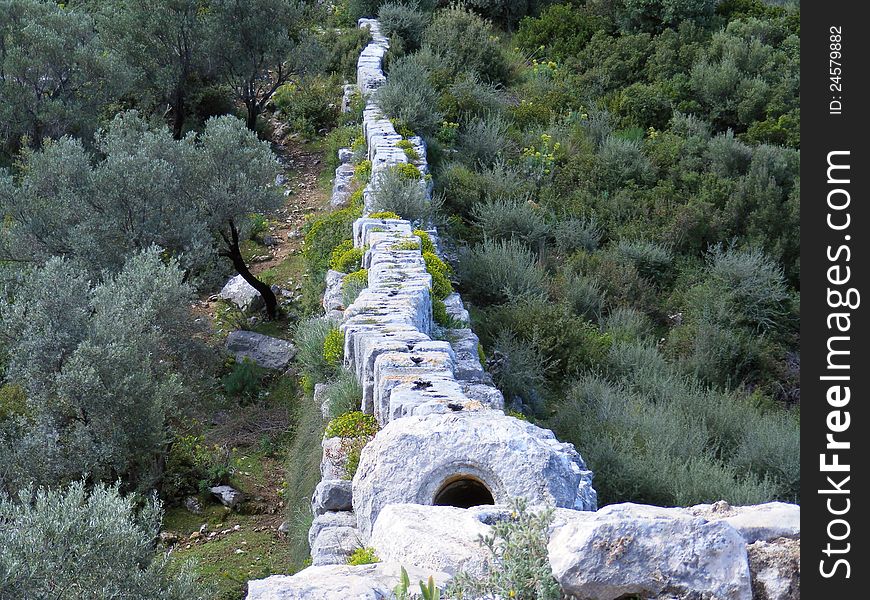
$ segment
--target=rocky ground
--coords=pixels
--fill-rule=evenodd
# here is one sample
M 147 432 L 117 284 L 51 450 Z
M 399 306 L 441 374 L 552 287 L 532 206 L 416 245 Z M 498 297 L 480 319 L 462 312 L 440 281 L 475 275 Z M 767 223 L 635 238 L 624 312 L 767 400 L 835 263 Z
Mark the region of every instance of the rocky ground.
M 201 578 L 217 586 L 217 600 L 236 600 L 244 597 L 247 580 L 287 572 L 287 565 L 292 563 L 291 550 L 287 542 L 284 501 L 286 438 L 292 426 L 293 405 L 299 395 L 293 375 L 272 376 L 254 405 L 223 407 L 215 414 L 204 416 L 209 422 L 204 443 L 233 449 L 231 486 L 244 495 L 244 501 L 231 509 L 223 506 L 215 495 L 195 496 L 198 505 L 176 506 L 167 509 L 161 534 L 161 552 L 168 552 L 174 564 L 194 560 Z M 274 147 L 284 168 L 279 180 L 284 190 L 286 205 L 269 217 L 268 230 L 262 237 L 263 243 L 247 242 L 244 249 L 253 272 L 292 292 L 298 293 L 303 277 L 301 228 L 307 216 L 328 207 L 328 194 L 322 186 L 323 153 L 316 144 L 305 143 L 285 133 L 276 123 L 276 134 Z M 213 323 L 216 334 L 221 338 L 234 328 L 232 319 L 227 317 L 227 304 L 213 295 L 200 298 L 196 312 Z M 289 337 L 288 321 L 258 323 L 251 328 L 276 337 Z

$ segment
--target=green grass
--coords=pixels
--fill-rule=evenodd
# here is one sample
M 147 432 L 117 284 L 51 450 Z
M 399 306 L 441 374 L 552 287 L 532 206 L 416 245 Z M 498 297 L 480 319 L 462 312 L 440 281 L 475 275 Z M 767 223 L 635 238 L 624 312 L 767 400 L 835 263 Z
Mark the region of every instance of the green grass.
M 199 578 L 216 586 L 215 600 L 240 600 L 244 597 L 247 580 L 263 578 L 273 574 L 286 573 L 292 558 L 289 545 L 274 530 L 254 531 L 256 524 L 250 517 L 225 511 L 222 507 L 216 507 L 227 515 L 224 521 L 214 523 L 210 531 L 232 529 L 236 524 L 241 528 L 237 531 L 232 531 L 205 542 L 191 543 L 191 548 L 186 548 L 187 542 L 180 540 L 172 554 L 173 562 L 178 565 L 188 561 L 195 561 Z M 175 517 L 176 512 L 188 513 L 183 509 L 173 509 L 166 514 L 165 523 L 196 524 L 189 530 L 197 531 L 204 517 Z
M 275 266 L 265 270 L 258 274 L 258 278 L 269 285 L 278 285 L 282 287 L 288 288 L 292 282 L 294 284 L 300 282 L 304 271 L 304 261 L 301 254 L 291 254 Z

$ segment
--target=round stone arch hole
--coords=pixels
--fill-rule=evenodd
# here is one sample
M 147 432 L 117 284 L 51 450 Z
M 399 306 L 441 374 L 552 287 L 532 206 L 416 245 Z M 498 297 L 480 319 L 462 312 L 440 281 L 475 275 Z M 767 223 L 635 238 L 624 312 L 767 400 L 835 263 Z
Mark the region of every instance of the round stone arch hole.
M 495 505 L 494 497 L 486 485 L 478 478 L 468 475 L 460 475 L 448 479 L 434 496 L 433 505 L 440 506 L 451 506 L 461 508 L 468 508 L 483 505 Z

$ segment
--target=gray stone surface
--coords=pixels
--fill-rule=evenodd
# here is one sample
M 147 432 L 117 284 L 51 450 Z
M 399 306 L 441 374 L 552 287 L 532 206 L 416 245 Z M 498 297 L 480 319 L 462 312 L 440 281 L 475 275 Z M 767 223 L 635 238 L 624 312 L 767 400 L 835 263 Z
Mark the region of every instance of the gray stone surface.
M 288 341 L 249 331 L 240 331 L 232 331 L 227 337 L 226 348 L 240 362 L 247 358 L 260 366 L 269 369 L 285 369 L 296 352 L 295 347 Z
M 228 485 L 221 485 L 219 486 L 210 487 L 210 492 L 225 506 L 229 508 L 234 508 L 244 500 L 244 494 Z
M 368 545 L 374 548 L 378 557 L 383 560 L 413 565 L 424 570 L 445 572 L 452 576 L 463 570 L 480 577 L 490 569 L 490 552 L 480 543 L 480 537 L 490 533 L 491 527 L 483 523 L 476 508 L 464 509 L 446 506 L 424 506 L 412 504 L 394 504 L 384 507 L 374 525 Z
M 348 511 L 352 509 L 352 489 L 350 481 L 342 480 L 324 480 L 319 483 L 315 489 L 312 499 L 312 511 L 315 515 L 319 515 L 329 511 Z
M 249 314 L 255 312 L 264 306 L 263 300 L 260 294 L 249 284 L 244 279 L 241 275 L 237 275 L 228 280 L 218 296 L 223 299 L 233 303 L 244 312 Z
M 644 598 L 671 598 L 681 600 L 693 600 L 697 598 L 714 598 L 718 600 L 752 600 L 749 565 L 745 542 L 738 531 L 723 521 L 710 521 L 689 515 L 682 510 L 632 504 L 609 505 L 595 513 L 579 513 L 553 532 L 548 545 L 548 553 L 553 572 L 564 593 L 588 600 L 608 600 L 635 595 Z
M 330 511 L 314 517 L 312 524 L 309 529 L 308 536 L 309 547 L 313 546 L 315 540 L 324 530 L 335 527 L 356 528 L 356 522 L 355 515 L 349 511 Z
M 351 553 L 357 548 L 361 547 L 359 534 L 355 527 L 339 526 L 323 528 L 316 537 L 310 547 L 311 551 L 312 565 L 316 566 L 327 565 L 345 565 Z
M 752 582 L 753 600 L 800 600 L 800 541 L 796 539 L 779 538 L 770 542 L 758 541 L 748 546 L 748 553 Z
M 796 539 L 800 537 L 800 505 L 779 502 L 772 502 L 763 504 L 746 506 L 731 506 L 721 501 L 710 505 L 698 505 L 688 508 L 686 512 L 711 520 L 723 520 L 737 529 L 749 544 L 759 541 L 768 541 L 783 537 L 787 538 Z
M 399 582 L 402 567 L 397 563 L 382 562 L 368 565 L 352 566 L 343 565 L 327 566 L 311 566 L 292 576 L 276 575 L 263 579 L 249 581 L 247 600 L 385 600 L 392 597 L 392 591 Z M 442 588 L 449 578 L 446 574 L 429 572 L 411 567 L 405 567 L 412 582 L 427 580 L 430 575 L 434 576 L 437 584 Z M 419 598 L 419 589 L 411 585 L 412 598 Z
M 323 307 L 327 313 L 334 310 L 341 311 L 345 310 L 342 297 L 342 288 L 343 280 L 346 274 L 330 269 L 326 275 L 326 286 L 322 302 Z
M 353 504 L 360 531 L 368 536 L 381 510 L 389 504 L 403 503 L 432 504 L 437 493 L 446 482 L 459 476 L 471 476 L 483 482 L 498 503 L 508 503 L 512 498 L 521 497 L 531 502 L 594 511 L 597 497 L 591 485 L 592 474 L 572 445 L 559 442 L 550 431 L 494 411 L 484 411 L 408 417 L 390 421 L 363 450 L 359 466 L 353 481 Z

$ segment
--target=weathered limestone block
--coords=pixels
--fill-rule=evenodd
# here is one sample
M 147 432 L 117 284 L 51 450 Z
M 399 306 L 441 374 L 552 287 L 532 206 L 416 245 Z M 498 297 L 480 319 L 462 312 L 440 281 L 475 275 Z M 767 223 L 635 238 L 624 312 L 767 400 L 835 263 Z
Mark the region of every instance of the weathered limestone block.
M 227 351 L 235 356 L 236 360 L 240 362 L 247 359 L 252 361 L 261 367 L 269 369 L 282 369 L 286 367 L 297 351 L 291 342 L 249 331 L 238 331 L 230 332 L 227 338 L 226 345 Z
M 456 378 L 463 381 L 491 383 L 491 379 L 481 364 L 478 351 L 479 339 L 471 329 L 451 329 L 447 334 L 456 356 Z
M 780 538 L 769 542 L 760 541 L 751 544 L 747 547 L 752 581 L 753 600 L 800 600 L 800 540 L 794 539 Z
M 591 485 L 592 474 L 572 445 L 558 442 L 550 431 L 494 411 L 487 410 L 401 418 L 389 422 L 363 450 L 359 466 L 353 481 L 353 504 L 361 533 L 367 537 L 383 506 L 397 503 L 432 504 L 443 487 L 458 478 L 474 478 L 488 489 L 496 503 L 507 503 L 511 498 L 522 497 L 534 504 L 548 504 L 594 511 L 597 497 Z
M 354 527 L 350 526 L 333 526 L 322 529 L 314 539 L 310 547 L 311 551 L 312 565 L 316 566 L 327 565 L 346 565 L 348 557 L 356 548 L 360 547 L 358 530 Z
M 746 506 L 731 506 L 722 500 L 713 504 L 696 505 L 685 510 L 689 513 L 710 520 L 723 520 L 737 529 L 749 545 L 759 540 L 768 541 L 780 538 L 787 538 L 796 539 L 800 538 L 800 505 L 778 502 L 772 502 L 763 504 Z
M 322 480 L 317 486 L 312 497 L 312 511 L 314 515 L 319 515 L 329 511 L 347 511 L 352 510 L 352 488 L 351 481 L 330 479 L 332 480 Z
M 292 576 L 276 575 L 264 579 L 248 581 L 248 600 L 385 600 L 392 597 L 392 591 L 399 582 L 401 574 L 401 565 L 397 563 L 381 562 L 373 564 L 356 566 L 341 565 L 325 566 L 311 566 Z M 450 576 L 443 573 L 434 573 L 411 567 L 405 567 L 412 582 L 427 580 L 430 575 L 434 577 L 437 585 L 443 588 Z M 411 585 L 411 598 L 419 598 L 419 588 Z
M 738 531 L 723 521 L 710 522 L 680 510 L 633 504 L 608 505 L 595 513 L 578 514 L 554 531 L 547 546 L 553 573 L 564 593 L 589 600 L 609 600 L 636 595 L 645 598 L 670 598 L 684 600 L 699 598 L 715 598 L 719 600 L 752 600 L 749 565 L 745 542 Z
M 461 571 L 467 571 L 479 577 L 488 571 L 490 554 L 480 541 L 480 537 L 490 534 L 491 527 L 482 522 L 480 508 L 463 509 L 449 506 L 425 506 L 410 504 L 395 504 L 384 507 L 374 525 L 368 545 L 374 548 L 378 557 L 382 560 L 415 566 L 424 570 L 439 571 L 454 575 Z
M 449 316 L 457 321 L 468 323 L 470 322 L 470 317 L 468 311 L 465 309 L 460 296 L 458 293 L 454 292 L 449 295 L 443 301 Z
M 469 399 L 478 401 L 485 407 L 493 410 L 504 411 L 504 397 L 500 390 L 491 385 L 483 383 L 467 382 L 461 382 L 462 388 L 464 393 Z
M 322 301 L 325 312 L 336 311 L 334 310 L 342 311 L 345 309 L 342 297 L 342 290 L 343 280 L 346 274 L 330 269 L 326 275 L 326 287 Z
M 356 520 L 354 514 L 348 511 L 336 511 L 332 512 L 327 512 L 314 517 L 312 524 L 309 529 L 308 536 L 308 541 L 309 547 L 313 546 L 315 540 L 323 530 L 334 527 L 341 527 L 354 528 L 356 525 Z
M 228 280 L 219 295 L 222 299 L 227 300 L 233 303 L 245 313 L 249 314 L 255 312 L 264 306 L 264 302 L 259 292 L 247 283 L 241 275 L 237 275 Z

